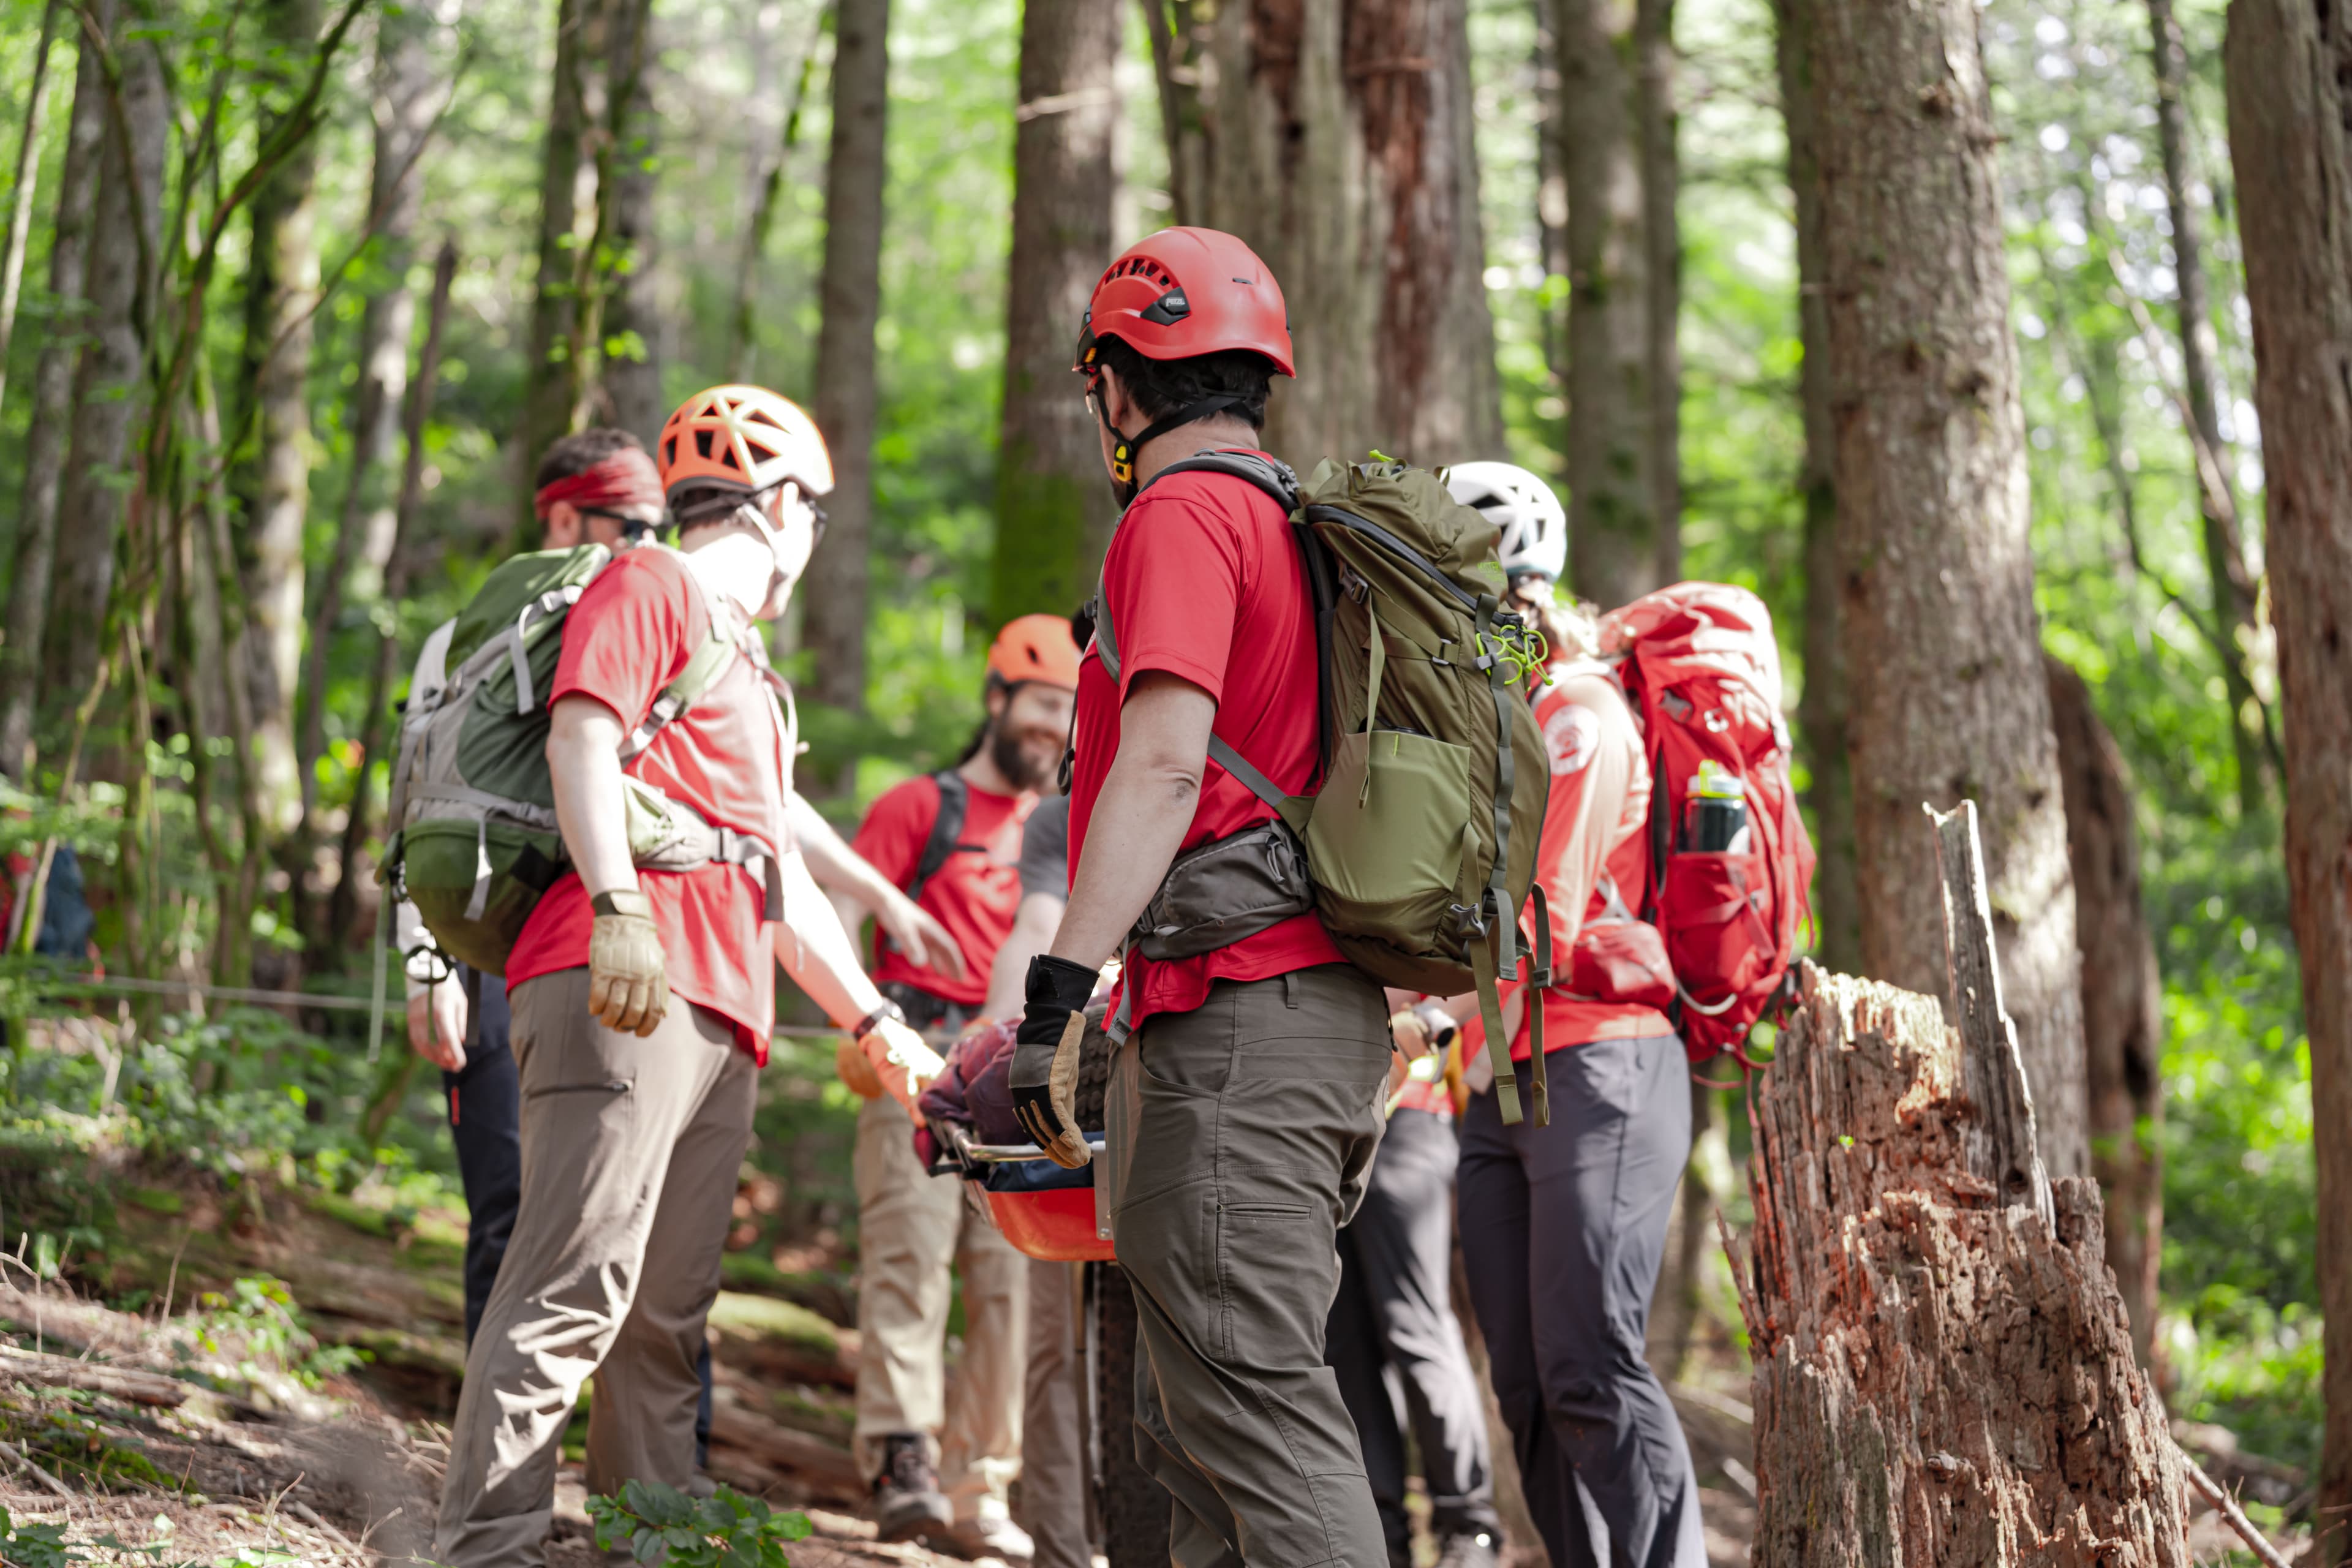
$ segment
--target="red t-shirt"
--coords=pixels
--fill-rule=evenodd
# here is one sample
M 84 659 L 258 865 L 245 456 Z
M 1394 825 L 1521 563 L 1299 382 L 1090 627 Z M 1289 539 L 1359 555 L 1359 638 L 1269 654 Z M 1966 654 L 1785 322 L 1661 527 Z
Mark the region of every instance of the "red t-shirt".
M 1122 663 L 1116 688 L 1091 645 L 1082 663 L 1076 704 L 1070 831 L 1073 873 L 1083 856 L 1091 811 L 1119 746 L 1119 709 L 1135 677 L 1149 670 L 1171 674 L 1206 691 L 1218 704 L 1213 731 L 1286 793 L 1309 794 L 1319 769 L 1318 657 L 1303 564 L 1282 507 L 1246 481 L 1229 476 L 1187 471 L 1151 484 L 1120 521 L 1105 563 L 1104 585 Z M 1132 1018 L 1138 1026 L 1155 1012 L 1190 1012 L 1203 1004 L 1215 979 L 1257 980 L 1344 959 L 1311 911 L 1210 953 L 1164 963 L 1134 956 L 1121 984 L 1138 987 Z M 1275 812 L 1241 783 L 1211 763 L 1181 851 L 1271 819 Z
M 709 606 L 679 552 L 658 547 L 639 547 L 620 555 L 591 582 L 568 618 L 550 701 L 578 693 L 600 700 L 633 729 L 710 634 Z M 764 679 L 748 658 L 738 658 L 696 707 L 667 723 L 625 771 L 717 823 L 756 836 L 782 852 L 791 845 L 784 808 L 791 751 L 782 714 Z M 764 886 L 749 869 L 714 862 L 688 871 L 638 871 L 661 933 L 672 995 L 719 1014 L 734 1026 L 738 1044 L 764 1065 L 773 1022 L 775 960 L 763 920 Z M 558 879 L 532 911 L 508 963 L 509 988 L 539 975 L 586 965 L 593 913 L 576 872 Z
M 1022 897 L 1017 868 L 1024 825 L 1036 803 L 1036 795 L 1005 796 L 966 785 L 967 807 L 955 847 L 921 890 L 918 905 L 939 920 L 956 942 L 967 967 L 961 981 L 918 965 L 877 931 L 873 980 L 905 984 L 959 1005 L 975 1006 L 986 999 L 992 963 L 1010 932 Z M 874 802 L 852 842 L 856 851 L 902 889 L 912 881 L 940 811 L 942 795 L 936 779 L 928 775 L 900 783 Z

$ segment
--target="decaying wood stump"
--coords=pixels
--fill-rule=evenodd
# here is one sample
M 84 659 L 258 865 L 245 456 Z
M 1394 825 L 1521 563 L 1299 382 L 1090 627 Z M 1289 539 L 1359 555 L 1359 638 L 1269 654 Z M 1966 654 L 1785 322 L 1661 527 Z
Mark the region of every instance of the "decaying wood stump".
M 2088 1179 L 2048 1180 L 2036 1152 L 2033 1112 L 2012 1027 L 2002 1005 L 1971 806 L 1936 820 L 1958 1030 L 1933 998 L 1804 966 L 1799 1005 L 1753 1103 L 1755 1233 L 1733 1256 L 1753 1345 L 1759 1518 L 1752 1561 L 1760 1568 L 2045 1564 L 2073 1568 L 2187 1568 L 2185 1479 L 2158 1404 L 2136 1363 L 2122 1301 L 2105 1262 L 2100 1194 Z

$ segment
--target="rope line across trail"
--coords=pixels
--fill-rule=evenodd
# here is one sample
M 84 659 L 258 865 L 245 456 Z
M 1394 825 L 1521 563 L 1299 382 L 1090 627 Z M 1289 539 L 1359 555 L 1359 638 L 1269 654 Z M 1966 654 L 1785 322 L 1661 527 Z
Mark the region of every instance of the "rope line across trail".
M 373 1005 L 365 995 L 222 986 L 206 984 L 85 974 L 59 976 L 37 987 L 39 994 L 51 997 L 71 997 L 88 994 L 192 996 L 236 1004 L 364 1012 Z M 835 1039 L 844 1032 L 838 1028 L 801 1026 L 777 1026 L 772 1032 L 776 1038 Z

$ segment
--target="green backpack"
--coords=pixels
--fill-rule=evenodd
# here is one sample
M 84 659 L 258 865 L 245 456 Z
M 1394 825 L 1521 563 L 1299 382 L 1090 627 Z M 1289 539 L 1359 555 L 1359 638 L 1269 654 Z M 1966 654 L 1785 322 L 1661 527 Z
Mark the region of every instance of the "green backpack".
M 411 700 L 391 782 L 389 821 L 394 830 L 377 879 L 413 903 L 444 954 L 488 974 L 500 974 L 533 907 L 567 867 L 545 751 L 551 725 L 548 701 L 569 611 L 612 555 L 603 546 L 591 544 L 567 551 L 522 554 L 497 567 L 453 624 L 445 686 Z M 625 773 L 631 856 L 642 867 L 682 870 L 716 859 L 764 870 L 770 921 L 781 917 L 781 882 L 774 848 L 757 837 L 707 822 L 693 809 Z M 765 671 L 764 650 L 731 600 L 711 604 L 711 636 L 638 722 L 620 753 L 624 763 L 643 751 L 663 727 L 699 701 L 738 657 L 750 657 Z
M 1439 995 L 1477 991 L 1490 1047 L 1504 1049 L 1496 980 L 1520 976 L 1519 912 L 1532 896 L 1536 903 L 1532 985 L 1550 984 L 1550 929 L 1534 871 L 1549 790 L 1548 756 L 1527 694 L 1528 678 L 1543 665 L 1540 638 L 1499 604 L 1506 586 L 1497 559 L 1498 528 L 1481 512 L 1454 501 L 1436 474 L 1379 457 L 1356 465 L 1324 461 L 1303 489 L 1286 466 L 1249 453 L 1211 450 L 1160 472 L 1221 472 L 1255 485 L 1286 508 L 1306 561 L 1318 643 L 1323 785 L 1314 796 L 1287 796 L 1221 739 L 1211 737 L 1209 757 L 1273 807 L 1303 848 L 1313 906 L 1341 953 L 1383 984 Z M 1214 846 L 1181 857 L 1154 907 L 1201 912 L 1230 894 L 1178 887 Z M 1097 594 L 1095 650 L 1115 679 L 1119 659 L 1106 598 Z M 1548 1122 L 1539 1006 L 1534 1009 L 1534 1121 Z M 1522 1120 L 1514 1078 L 1499 1056 L 1496 1081 L 1506 1122 Z M 1149 933 L 1139 924 L 1138 945 L 1168 949 L 1166 926 Z

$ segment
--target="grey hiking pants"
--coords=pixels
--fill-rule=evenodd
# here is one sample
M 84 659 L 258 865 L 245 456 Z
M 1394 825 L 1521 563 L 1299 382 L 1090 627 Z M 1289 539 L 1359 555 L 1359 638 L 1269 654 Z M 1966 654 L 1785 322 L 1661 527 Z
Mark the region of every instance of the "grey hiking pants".
M 1252 983 L 1220 981 L 1191 1014 L 1153 1016 L 1118 1052 L 1106 1107 L 1112 1222 L 1120 1263 L 1133 1286 L 1139 1317 L 1136 1458 L 1171 1496 L 1171 1562 L 1178 1568 L 1384 1568 L 1388 1558 L 1352 1425 L 1324 1357 L 1324 1327 L 1337 1286 L 1336 1232 L 1357 1210 L 1379 1137 L 1391 1050 L 1381 990 L 1353 967 L 1330 964 Z
M 1488 1432 L 1479 1388 L 1451 1297 L 1454 1180 L 1460 1152 L 1452 1119 L 1416 1109 L 1399 1109 L 1389 1119 L 1362 1205 L 1339 1237 L 1341 1282 L 1329 1319 L 1328 1356 L 1355 1424 L 1392 1561 L 1404 1561 L 1408 1541 L 1406 1430 L 1417 1443 L 1437 1539 L 1485 1531 L 1498 1541 L 1502 1532 L 1493 1501 Z
M 1590 1042 L 1548 1054 L 1551 1124 L 1504 1126 L 1492 1091 L 1473 1098 L 1464 1122 L 1457 1197 L 1469 1291 L 1488 1350 L 1494 1388 L 1514 1442 L 1528 1504 L 1556 1568 L 1706 1568 L 1694 1467 L 1674 1409 L 1644 1357 L 1644 1339 L 1673 1201 L 1691 1145 L 1687 1060 L 1678 1037 L 1668 1036 Z M 1528 1075 L 1521 1068 L 1521 1099 L 1527 1104 Z
M 562 1438 L 584 1381 L 596 1378 L 587 1443 L 587 1490 L 611 1494 L 633 1478 L 686 1489 L 694 1478 L 693 1432 L 701 1387 L 697 1369 L 742 1157 L 752 1130 L 757 1070 L 724 1019 L 676 998 L 659 1028 L 644 1039 L 604 1027 L 587 1013 L 588 969 L 544 974 L 514 987 L 512 1046 L 521 1081 L 521 1195 L 516 1224 L 469 1356 L 451 1437 L 435 1558 L 451 1568 L 530 1568 L 543 1562 Z

